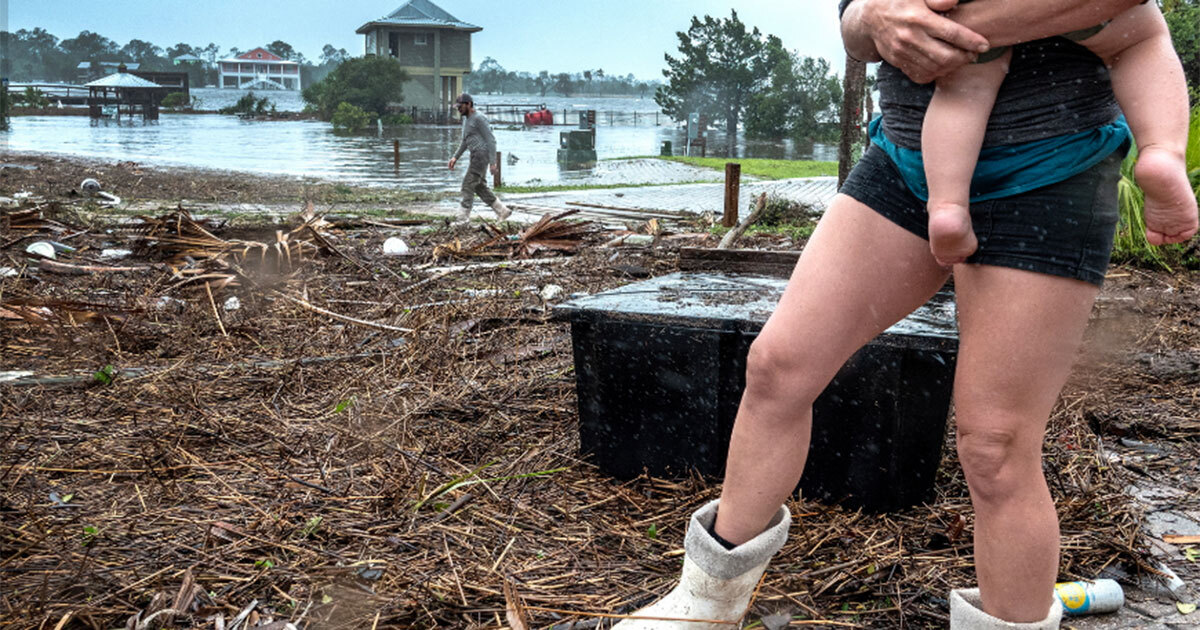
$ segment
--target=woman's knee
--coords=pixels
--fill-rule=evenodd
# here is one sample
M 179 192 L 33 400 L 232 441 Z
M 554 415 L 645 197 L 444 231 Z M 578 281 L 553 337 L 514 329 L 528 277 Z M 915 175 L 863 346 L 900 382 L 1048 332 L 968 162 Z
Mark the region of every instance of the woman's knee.
M 769 400 L 798 405 L 810 405 L 822 391 L 826 383 L 821 381 L 819 366 L 813 364 L 808 358 L 812 355 L 798 349 L 794 340 L 775 340 L 771 334 L 761 334 L 751 345 L 747 362 L 745 404 Z
M 1040 453 L 1040 440 L 1033 440 L 1020 429 L 998 427 L 980 428 L 965 428 L 960 425 L 957 436 L 957 453 L 973 497 L 984 502 L 1001 502 L 1023 493 L 1037 484 L 1041 478 Z

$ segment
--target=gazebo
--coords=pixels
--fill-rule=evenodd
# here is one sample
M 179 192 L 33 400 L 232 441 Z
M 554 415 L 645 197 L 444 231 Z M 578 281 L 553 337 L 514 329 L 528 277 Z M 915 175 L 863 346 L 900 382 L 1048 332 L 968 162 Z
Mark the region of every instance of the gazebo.
M 99 120 L 104 114 L 104 108 L 111 106 L 116 107 L 116 116 L 119 121 L 123 110 L 131 117 L 140 113 L 144 120 L 157 120 L 159 116 L 159 108 L 169 89 L 158 84 L 125 72 L 119 72 L 84 85 L 89 89 L 88 103 L 90 118 Z

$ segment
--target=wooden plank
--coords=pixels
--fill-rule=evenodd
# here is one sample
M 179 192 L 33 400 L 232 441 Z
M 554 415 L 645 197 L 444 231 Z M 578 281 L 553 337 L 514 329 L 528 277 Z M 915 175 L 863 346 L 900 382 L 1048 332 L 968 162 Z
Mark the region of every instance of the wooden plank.
M 682 248 L 680 252 L 679 267 L 681 271 L 719 271 L 741 273 L 755 273 L 786 278 L 790 276 L 800 256 L 800 252 L 790 251 L 771 251 L 736 249 L 721 250 L 705 248 Z

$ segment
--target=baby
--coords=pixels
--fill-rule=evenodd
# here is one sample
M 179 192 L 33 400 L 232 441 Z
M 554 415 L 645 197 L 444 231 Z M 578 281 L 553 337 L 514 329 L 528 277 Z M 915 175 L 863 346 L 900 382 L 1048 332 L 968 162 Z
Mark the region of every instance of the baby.
M 1114 93 L 1128 120 L 1139 151 L 1134 174 L 1145 195 L 1145 219 L 1147 240 L 1154 245 L 1186 241 L 1197 233 L 1197 202 L 1186 173 L 1184 157 L 1188 131 L 1188 100 L 1186 82 L 1164 19 L 1154 2 L 1144 2 L 1100 26 L 1064 35 L 1079 42 L 1110 66 Z M 929 194 L 928 205 L 930 247 L 935 258 L 943 267 L 960 263 L 976 251 L 978 245 L 969 214 L 970 186 L 992 107 L 1011 60 L 1011 50 L 1006 48 L 987 52 L 977 61 L 939 79 L 923 122 L 922 151 Z

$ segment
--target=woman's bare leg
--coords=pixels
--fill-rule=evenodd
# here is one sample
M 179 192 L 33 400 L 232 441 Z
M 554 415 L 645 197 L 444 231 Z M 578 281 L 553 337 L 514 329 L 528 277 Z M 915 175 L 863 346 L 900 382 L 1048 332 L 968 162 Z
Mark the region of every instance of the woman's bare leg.
M 1041 453 L 1047 419 L 1067 378 L 1079 346 L 1097 288 L 1085 282 L 1001 267 L 960 265 L 955 268 L 960 340 L 955 386 L 957 446 L 976 514 L 975 553 L 977 573 L 985 612 L 1011 622 L 1042 621 L 1051 605 L 1058 565 L 1059 537 L 1057 515 L 1042 472 Z
M 942 286 L 948 274 L 930 255 L 927 242 L 900 227 L 848 196 L 839 195 L 826 213 L 803 252 L 780 303 L 751 348 L 748 362 L 746 387 L 733 431 L 722 496 L 714 531 L 726 540 L 738 545 L 758 535 L 795 488 L 805 465 L 811 432 L 812 403 L 854 351 L 925 302 Z
M 922 153 L 929 192 L 928 202 L 930 249 L 940 264 L 947 266 L 962 262 L 977 250 L 977 240 L 972 227 L 969 211 L 970 186 L 992 108 L 1001 84 L 1007 73 L 1011 55 L 1010 49 L 1000 58 L 982 64 L 970 64 L 937 81 L 935 91 L 925 115 L 922 131 Z

